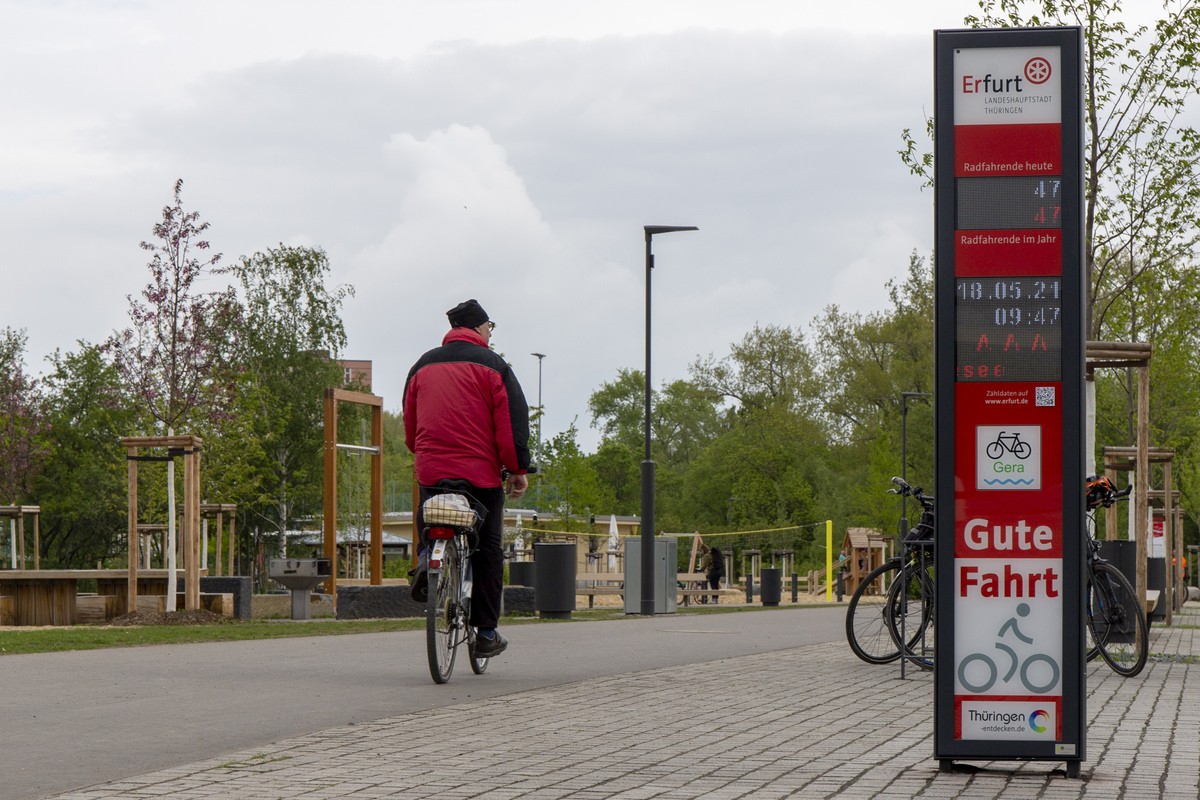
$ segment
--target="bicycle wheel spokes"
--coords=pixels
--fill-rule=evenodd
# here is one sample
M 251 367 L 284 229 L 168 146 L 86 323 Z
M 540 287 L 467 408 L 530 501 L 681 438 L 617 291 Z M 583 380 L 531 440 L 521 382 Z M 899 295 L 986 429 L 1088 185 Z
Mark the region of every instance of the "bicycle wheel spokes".
M 436 684 L 445 684 L 452 674 L 457 647 L 465 633 L 459 596 L 460 586 L 459 564 L 452 543 L 447 546 L 440 571 L 430 571 L 430 585 L 426 613 L 427 653 L 431 675 Z
M 1100 563 L 1095 565 L 1089 579 L 1089 588 L 1086 596 L 1088 603 L 1088 622 L 1093 641 L 1101 656 L 1115 672 L 1126 677 L 1137 675 L 1144 667 L 1148 654 L 1148 631 L 1144 611 L 1128 581 L 1120 571 L 1110 564 Z
M 890 589 L 900 568 L 899 560 L 893 560 L 868 573 L 854 592 L 847 610 L 846 627 L 847 640 L 853 652 L 863 661 L 876 664 L 888 663 L 899 657 L 900 651 L 890 632 L 887 618 L 889 606 L 888 599 Z

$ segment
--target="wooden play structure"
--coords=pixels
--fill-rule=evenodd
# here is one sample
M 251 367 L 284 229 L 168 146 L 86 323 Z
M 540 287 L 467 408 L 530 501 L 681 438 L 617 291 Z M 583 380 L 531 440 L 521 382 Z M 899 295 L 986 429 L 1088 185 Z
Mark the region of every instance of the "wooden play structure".
M 199 510 L 201 514 L 203 533 L 207 533 L 207 520 L 215 520 L 214 555 L 212 575 L 222 576 L 222 540 L 226 519 L 228 519 L 227 554 L 228 562 L 226 575 L 235 576 L 235 553 L 236 549 L 235 526 L 236 504 L 220 503 L 201 503 Z M 205 551 L 202 555 L 202 563 L 207 565 L 207 554 Z M 202 539 L 207 547 L 207 534 Z
M 1148 593 L 1146 573 L 1148 555 L 1150 474 L 1151 455 L 1150 436 L 1150 385 L 1149 368 L 1153 349 L 1150 343 L 1135 342 L 1131 343 L 1088 341 L 1086 345 L 1086 375 L 1088 383 L 1093 383 L 1096 369 L 1124 369 L 1136 371 L 1136 441 L 1134 447 L 1116 448 L 1105 448 L 1105 471 L 1114 478 L 1118 467 L 1132 471 L 1135 475 L 1133 496 L 1131 501 L 1133 509 L 1133 528 L 1129 535 L 1136 543 L 1136 567 L 1135 594 L 1145 599 Z M 1115 530 L 1115 513 L 1111 508 L 1106 519 L 1106 530 Z M 1170 465 L 1165 468 L 1167 483 L 1166 492 L 1170 494 Z
M 1131 536 L 1137 542 L 1137 595 L 1146 598 L 1149 607 L 1156 605 L 1157 593 L 1148 588 L 1147 570 L 1152 530 L 1150 524 L 1150 501 L 1159 500 L 1162 504 L 1165 558 L 1167 574 L 1163 589 L 1166 625 L 1173 625 L 1173 611 L 1177 608 L 1175 594 L 1182 581 L 1183 531 L 1176 513 L 1179 495 L 1172 485 L 1172 465 L 1175 454 L 1173 450 L 1162 448 L 1148 448 L 1144 455 L 1146 468 L 1138 470 L 1139 453 L 1137 448 L 1121 447 L 1105 447 L 1103 451 L 1105 475 L 1116 482 L 1118 472 L 1135 471 L 1135 488 L 1133 498 L 1133 522 Z M 1114 506 L 1105 510 L 1105 531 L 1109 537 L 1117 530 L 1118 507 Z M 1149 464 L 1161 464 L 1162 489 L 1150 489 Z
M 370 499 L 370 585 L 382 585 L 383 559 L 382 536 L 383 454 L 382 397 L 375 395 L 327 387 L 324 396 L 324 478 L 323 557 L 331 561 L 331 577 L 325 582 L 326 592 L 335 596 L 338 572 L 337 521 L 338 498 L 337 481 L 337 454 L 339 450 L 369 454 L 371 458 Z M 371 408 L 371 446 L 343 444 L 337 441 L 338 404 L 344 402 Z
M 126 595 L 126 609 L 138 609 L 139 534 L 138 523 L 138 464 L 144 461 L 163 462 L 182 456 L 184 465 L 183 517 L 184 567 L 184 609 L 191 611 L 200 609 L 200 524 L 199 459 L 202 443 L 201 438 L 191 435 L 124 437 L 120 441 L 127 451 L 128 477 L 128 560 Z M 169 593 L 175 590 L 168 579 L 166 589 Z
M 882 565 L 887 560 L 886 543 L 883 533 L 873 528 L 847 528 L 841 551 L 846 557 L 843 567 L 844 573 L 843 592 L 847 595 L 852 595 L 865 577 L 874 569 Z M 878 587 L 881 592 L 887 587 Z
M 34 569 L 40 568 L 40 534 L 39 523 L 41 506 L 31 505 L 0 506 L 0 520 L 8 520 L 10 553 L 9 552 L 10 569 L 22 568 L 27 564 L 25 522 L 27 517 L 31 518 L 33 530 L 33 555 Z

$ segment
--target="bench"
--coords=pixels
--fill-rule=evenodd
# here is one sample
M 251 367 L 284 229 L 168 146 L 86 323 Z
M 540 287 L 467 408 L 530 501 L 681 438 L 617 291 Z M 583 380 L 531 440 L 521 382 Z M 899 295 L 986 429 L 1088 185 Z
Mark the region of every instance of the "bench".
M 699 598 L 716 594 L 720 596 L 721 590 L 714 590 L 708 587 L 707 576 L 703 573 L 677 573 L 677 594 L 683 606 L 688 606 L 692 598 Z
M 578 572 L 576 576 L 576 596 L 588 596 L 588 608 L 594 608 L 594 599 L 596 595 L 623 595 L 624 589 L 624 574 L 619 572 Z
M 624 595 L 624 574 L 619 572 L 579 572 L 576 576 L 576 596 L 588 596 L 588 608 L 594 608 L 594 598 L 598 595 Z M 707 589 L 707 579 L 703 573 L 677 573 L 677 596 L 686 607 L 692 599 L 713 595 L 731 597 L 740 597 L 742 592 L 732 589 Z
M 1160 595 L 1160 590 L 1146 590 L 1145 603 L 1145 612 L 1147 615 L 1151 614 L 1158 603 Z

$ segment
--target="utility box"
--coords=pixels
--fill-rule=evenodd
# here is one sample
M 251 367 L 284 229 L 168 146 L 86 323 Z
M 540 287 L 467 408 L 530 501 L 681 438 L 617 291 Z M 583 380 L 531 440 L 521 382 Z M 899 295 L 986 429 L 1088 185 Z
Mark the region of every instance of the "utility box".
M 677 605 L 677 557 L 678 541 L 672 537 L 659 537 L 654 540 L 654 559 L 651 567 L 654 571 L 654 614 L 676 613 Z M 627 538 L 625 543 L 624 601 L 626 614 L 640 614 L 642 610 L 641 604 L 642 572 L 642 544 L 639 538 Z

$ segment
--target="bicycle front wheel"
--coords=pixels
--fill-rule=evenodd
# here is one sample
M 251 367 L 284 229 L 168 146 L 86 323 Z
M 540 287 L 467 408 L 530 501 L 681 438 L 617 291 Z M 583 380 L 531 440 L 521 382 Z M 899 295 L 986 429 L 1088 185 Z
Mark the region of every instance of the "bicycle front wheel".
M 900 656 L 900 649 L 890 631 L 887 615 L 894 608 L 889 602 L 889 592 L 900 570 L 899 559 L 893 559 L 868 573 L 855 590 L 848 607 L 846 621 L 846 636 L 852 651 L 863 661 L 874 664 L 890 663 Z
M 452 674 L 458 644 L 465 634 L 465 621 L 462 614 L 460 565 L 454 543 L 448 541 L 440 570 L 430 570 L 426 615 L 427 653 L 430 672 L 435 684 L 445 684 Z
M 1136 676 L 1144 667 L 1148 656 L 1148 629 L 1144 610 L 1128 580 L 1116 567 L 1107 563 L 1099 563 L 1092 566 L 1086 595 L 1088 624 L 1094 645 L 1105 662 L 1117 673 L 1126 677 Z

